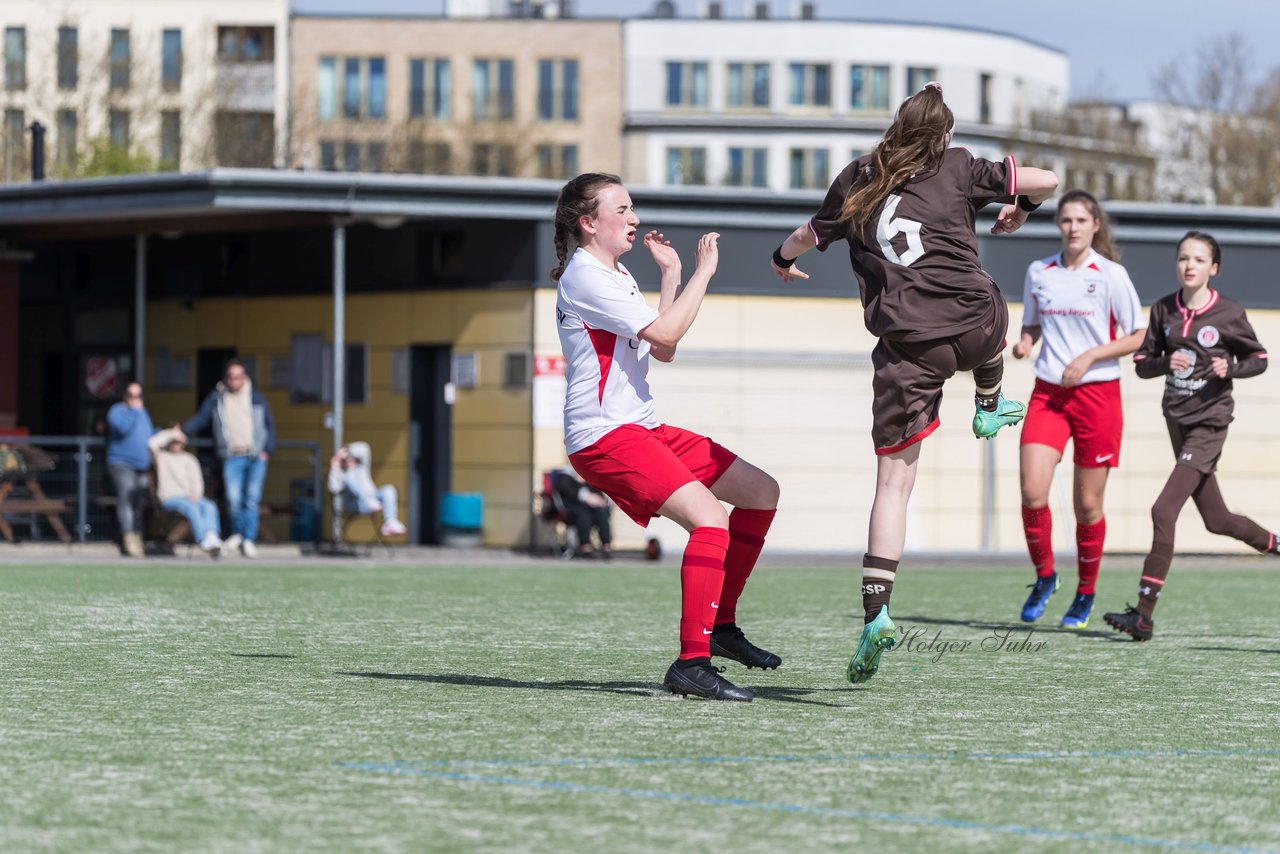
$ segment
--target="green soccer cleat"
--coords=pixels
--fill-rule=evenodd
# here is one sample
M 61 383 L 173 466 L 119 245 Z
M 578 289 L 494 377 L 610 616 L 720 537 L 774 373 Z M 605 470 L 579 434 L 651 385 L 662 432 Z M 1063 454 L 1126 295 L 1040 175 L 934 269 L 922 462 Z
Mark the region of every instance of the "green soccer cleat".
M 887 611 L 887 606 L 882 606 L 880 612 L 874 620 L 864 626 L 857 648 L 848 665 L 847 674 L 850 681 L 855 684 L 867 681 L 877 672 L 879 659 L 883 652 L 893 648 L 896 643 L 897 630 Z
M 992 439 L 1001 427 L 1012 426 L 1018 423 L 1025 417 L 1027 410 L 1026 405 L 1022 402 L 1006 399 L 1000 394 L 995 411 L 989 412 L 978 406 L 973 419 L 972 427 L 975 438 Z

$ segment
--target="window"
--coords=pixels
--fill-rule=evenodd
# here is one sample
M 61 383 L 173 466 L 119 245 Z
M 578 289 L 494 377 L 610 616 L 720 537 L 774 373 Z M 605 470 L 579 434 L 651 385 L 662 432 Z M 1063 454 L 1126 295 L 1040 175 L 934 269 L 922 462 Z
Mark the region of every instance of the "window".
M 356 172 L 360 170 L 360 144 L 357 142 L 344 142 L 342 146 L 342 156 L 343 170 L 349 172 Z
M 176 171 L 180 169 L 181 142 L 181 118 L 179 110 L 161 112 L 160 156 L 160 169 Z
M 769 65 L 764 63 L 730 63 L 727 68 L 728 74 L 728 87 L 726 103 L 729 108 L 768 108 L 770 101 Z
M 26 51 L 25 28 L 21 27 L 7 27 L 4 32 L 4 85 L 6 90 L 20 90 L 26 88 Z
M 795 189 L 824 189 L 830 184 L 829 165 L 829 152 L 825 149 L 797 149 L 790 150 L 790 188 Z
M 926 83 L 937 79 L 937 69 L 933 67 L 908 67 L 906 80 L 908 97 L 921 91 Z
M 578 146 L 573 144 L 567 145 L 558 145 L 544 144 L 537 146 L 536 152 L 537 166 L 537 177 L 562 179 L 571 177 L 578 174 Z
M 979 122 L 985 124 L 991 124 L 992 102 L 991 96 L 992 78 L 992 74 L 982 73 L 979 78 Z
M 451 72 L 450 61 L 446 59 L 410 59 L 409 104 L 409 118 L 427 118 L 444 121 L 449 120 L 451 115 Z
M 190 388 L 192 383 L 192 358 L 188 356 L 174 356 L 169 347 L 158 347 L 155 352 L 153 387 L 157 390 L 185 390 Z
M 450 146 L 443 142 L 431 142 L 420 140 L 410 141 L 408 152 L 408 165 L 409 171 L 429 174 L 444 174 L 450 172 L 452 156 Z
M 481 143 L 473 146 L 472 173 L 476 175 L 500 176 L 509 177 L 515 174 L 515 146 L 507 144 Z
M 74 109 L 59 109 L 56 116 L 57 128 L 57 137 L 56 160 L 59 169 L 65 173 L 72 171 L 76 165 L 77 151 L 78 121 L 77 114 Z
M 538 119 L 546 121 L 554 120 L 575 121 L 578 117 L 578 62 L 574 60 L 541 60 L 538 64 Z
M 108 134 L 112 146 L 122 150 L 127 150 L 129 146 L 130 126 L 130 115 L 128 111 L 114 109 L 109 111 L 108 122 Z
M 365 155 L 365 165 L 366 171 L 377 172 L 383 172 L 386 168 L 386 144 L 383 142 L 368 142 L 366 146 Z
M 855 111 L 887 112 L 889 108 L 889 66 L 868 66 L 856 65 L 851 67 L 850 82 L 850 108 Z
M 337 60 L 332 57 L 322 57 L 319 61 L 317 80 L 317 87 L 318 101 L 317 108 L 319 121 L 330 121 L 337 118 L 338 89 L 337 72 Z
M 320 403 L 325 396 L 324 387 L 332 384 L 325 381 L 332 377 L 332 363 L 325 358 L 327 349 L 323 336 L 318 334 L 292 335 L 290 347 L 290 404 Z
M 332 141 L 320 141 L 320 169 L 324 171 L 336 171 L 336 143 Z
M 666 66 L 667 74 L 667 91 L 666 102 L 668 106 L 679 107 L 706 108 L 708 104 L 709 81 L 708 66 L 706 62 L 692 62 L 688 63 L 668 62 Z
M 182 72 L 182 34 L 180 29 L 164 29 L 162 35 L 162 86 L 165 91 L 177 91 L 181 88 Z
M 530 387 L 530 354 L 526 352 L 509 352 L 504 354 L 503 365 L 503 387 L 507 389 L 524 389 Z
M 343 117 L 353 119 L 360 118 L 360 98 L 361 60 L 357 58 L 346 58 L 344 62 L 343 81 Z
M 25 115 L 22 109 L 5 109 L 4 114 L 3 141 L 3 151 L 4 159 L 0 166 L 0 176 L 7 180 L 19 180 L 19 174 L 25 172 L 27 167 L 25 137 Z
M 767 187 L 767 148 L 752 148 L 732 147 L 728 149 L 729 165 L 725 183 L 731 186 Z
M 512 60 L 478 59 L 474 61 L 473 100 L 473 113 L 475 119 L 511 119 L 514 115 L 514 64 Z
M 64 90 L 73 90 L 77 88 L 78 82 L 78 30 L 73 27 L 64 27 L 58 28 L 58 45 L 57 50 L 58 72 L 58 88 Z
M 112 29 L 110 35 L 109 66 L 110 89 L 114 91 L 128 90 L 130 83 L 130 67 L 131 63 L 130 32 L 125 29 Z
M 223 62 L 274 62 L 274 26 L 218 26 L 218 61 Z
M 706 149 L 701 147 L 674 147 L 667 149 L 666 183 L 672 185 L 706 185 Z
M 368 118 L 377 119 L 385 119 L 386 111 L 386 82 L 385 59 L 381 57 L 373 57 L 368 60 L 367 68 L 368 70 L 366 108 Z
M 791 63 L 789 67 L 789 104 L 793 106 L 830 107 L 830 84 L 831 66 L 826 64 L 807 64 Z
M 333 347 L 319 334 L 292 335 L 288 369 L 291 404 L 331 403 L 333 390 Z M 360 343 L 348 343 L 345 348 L 345 403 L 364 403 L 367 399 L 367 345 Z

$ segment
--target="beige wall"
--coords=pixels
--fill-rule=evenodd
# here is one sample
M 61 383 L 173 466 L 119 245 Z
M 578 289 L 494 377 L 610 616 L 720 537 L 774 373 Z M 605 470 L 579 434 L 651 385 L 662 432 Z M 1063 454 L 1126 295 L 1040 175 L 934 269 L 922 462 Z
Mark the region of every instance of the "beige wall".
M 862 325 L 860 305 L 852 300 L 758 297 L 709 296 L 674 364 L 653 363 L 650 376 L 659 418 L 712 436 L 779 479 L 783 502 L 769 542 L 774 548 L 862 552 L 874 486 L 875 459 L 870 439 L 871 371 L 867 356 L 875 342 Z M 913 550 L 977 551 L 982 545 L 982 496 L 986 443 L 973 438 L 969 425 L 973 412 L 971 375 L 963 374 L 948 383 L 941 414 L 942 426 L 925 443 L 910 512 L 907 547 Z M 1174 463 L 1160 410 L 1162 382 L 1138 380 L 1127 360 L 1122 383 L 1127 420 L 1121 466 L 1112 473 L 1107 502 L 1108 550 L 1144 552 L 1151 542 L 1150 507 Z M 1219 475 L 1228 505 L 1272 530 L 1280 526 L 1280 496 L 1271 485 L 1280 477 L 1280 455 L 1270 451 L 1274 425 L 1280 422 L 1280 375 L 1269 373 L 1236 384 L 1237 412 Z M 992 546 L 999 551 L 1024 551 L 1019 509 L 1017 430 L 995 439 L 996 509 Z M 1069 446 L 1067 466 L 1061 466 L 1051 494 L 1057 550 L 1074 551 Z M 1180 523 L 1177 548 L 1188 551 L 1249 551 L 1234 540 L 1208 534 L 1190 504 Z M 550 356 L 560 352 L 554 324 L 554 291 L 539 291 L 534 352 Z M 564 461 L 559 429 L 535 429 L 535 463 L 540 470 Z M 1029 361 L 1006 361 L 1006 393 L 1025 400 L 1035 379 Z M 1250 315 L 1262 341 L 1280 341 L 1280 312 L 1255 311 Z M 647 531 L 670 548 L 682 548 L 685 534 L 667 520 L 656 520 Z M 620 545 L 637 546 L 647 534 L 618 513 L 614 513 Z M 1016 323 L 1022 306 L 1009 307 Z
M 454 151 L 454 166 L 469 170 L 471 145 L 479 141 L 518 144 L 517 176 L 534 176 L 533 147 L 539 144 L 578 144 L 580 170 L 617 172 L 621 167 L 622 97 L 621 22 L 572 20 L 454 20 L 418 18 L 292 18 L 292 165 L 302 165 L 305 151 L 318 169 L 320 140 L 386 140 L 392 153 L 410 138 L 449 142 Z M 317 121 L 317 79 L 319 59 L 325 57 L 385 57 L 387 64 L 387 119 Z M 451 121 L 441 126 L 423 118 L 409 122 L 409 60 L 416 58 L 448 58 L 452 69 Z M 472 63 L 477 58 L 512 59 L 515 64 L 515 119 L 510 121 L 472 121 Z M 579 120 L 542 122 L 537 119 L 537 64 L 540 59 L 573 59 L 579 61 Z

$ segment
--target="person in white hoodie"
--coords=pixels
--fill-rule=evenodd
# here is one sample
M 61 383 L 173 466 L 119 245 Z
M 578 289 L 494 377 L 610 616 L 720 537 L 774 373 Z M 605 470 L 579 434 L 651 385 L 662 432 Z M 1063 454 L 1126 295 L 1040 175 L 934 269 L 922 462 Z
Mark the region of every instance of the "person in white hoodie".
M 224 544 L 219 535 L 219 514 L 216 504 L 205 496 L 204 480 L 198 458 L 185 450 L 187 438 L 181 428 L 173 427 L 155 433 L 147 442 L 155 461 L 157 498 L 165 509 L 182 514 L 191 524 L 194 537 L 204 551 L 214 557 L 219 556 Z
M 384 520 L 381 529 L 382 536 L 399 536 L 406 533 L 406 528 L 398 518 L 398 495 L 394 485 L 376 486 L 370 474 L 371 449 L 368 443 L 356 441 L 343 446 L 332 456 L 328 480 L 328 490 L 340 498 L 344 512 L 355 512 L 364 515 L 381 512 Z

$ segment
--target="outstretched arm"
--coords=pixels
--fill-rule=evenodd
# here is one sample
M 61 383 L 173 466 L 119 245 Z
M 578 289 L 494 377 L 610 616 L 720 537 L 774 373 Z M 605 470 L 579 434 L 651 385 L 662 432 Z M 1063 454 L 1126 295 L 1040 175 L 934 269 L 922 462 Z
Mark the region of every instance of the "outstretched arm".
M 772 269 L 785 283 L 795 280 L 807 280 L 809 276 L 793 264 L 780 265 L 779 260 L 793 262 L 806 252 L 816 247 L 817 239 L 807 220 L 789 235 L 776 252 L 771 262 Z
M 992 235 L 1007 234 L 1017 230 L 1026 221 L 1030 211 L 1051 197 L 1057 189 L 1059 184 L 1058 177 L 1052 171 L 1033 167 L 1018 167 L 1017 172 L 1017 190 L 1021 192 L 1015 203 L 1005 205 L 998 214 L 996 223 L 991 230 Z M 1024 197 L 1030 208 L 1020 203 Z

